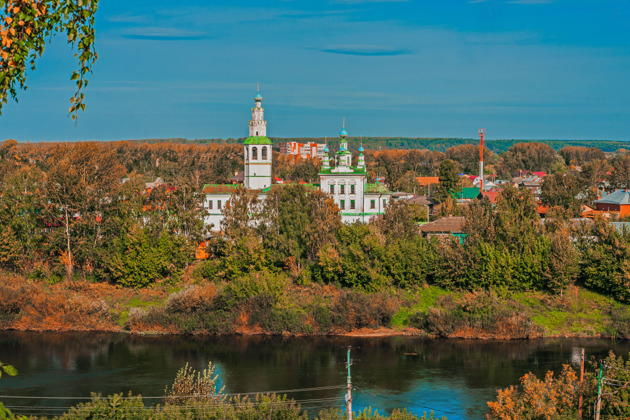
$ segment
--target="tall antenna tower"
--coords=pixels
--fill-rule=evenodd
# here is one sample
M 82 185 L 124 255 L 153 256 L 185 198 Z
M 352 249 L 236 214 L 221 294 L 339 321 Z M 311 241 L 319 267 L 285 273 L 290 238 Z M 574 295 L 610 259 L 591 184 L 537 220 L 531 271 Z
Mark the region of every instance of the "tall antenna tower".
M 480 150 L 479 148 L 480 156 L 480 166 L 479 164 L 480 172 L 480 193 L 481 199 L 483 196 L 483 182 L 484 184 L 483 159 L 484 139 L 486 132 L 485 128 L 481 128 L 480 130 L 479 128 L 480 146 Z

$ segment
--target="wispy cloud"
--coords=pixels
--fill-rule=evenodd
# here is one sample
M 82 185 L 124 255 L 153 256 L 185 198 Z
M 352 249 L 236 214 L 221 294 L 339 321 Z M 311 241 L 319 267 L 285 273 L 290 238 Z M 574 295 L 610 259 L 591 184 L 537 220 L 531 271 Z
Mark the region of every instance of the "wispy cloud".
M 412 53 L 412 50 L 399 49 L 388 47 L 364 45 L 337 45 L 323 48 L 321 51 L 331 53 L 347 55 L 364 56 L 392 56 L 407 55 Z
M 541 4 L 546 4 L 551 3 L 551 0 L 510 0 L 512 1 L 508 1 L 505 3 L 512 4 L 524 4 L 528 5 Z
M 116 15 L 112 15 L 105 17 L 109 22 L 116 23 L 145 23 L 150 20 L 150 16 L 143 14 L 118 14 Z
M 335 0 L 331 2 L 333 3 L 344 4 L 355 4 L 374 3 L 385 3 L 402 2 L 406 2 L 409 0 Z
M 130 39 L 164 41 L 176 41 L 197 40 L 211 38 L 205 33 L 201 32 L 184 30 L 176 28 L 146 27 L 141 28 L 134 28 L 123 31 L 121 35 L 125 38 Z

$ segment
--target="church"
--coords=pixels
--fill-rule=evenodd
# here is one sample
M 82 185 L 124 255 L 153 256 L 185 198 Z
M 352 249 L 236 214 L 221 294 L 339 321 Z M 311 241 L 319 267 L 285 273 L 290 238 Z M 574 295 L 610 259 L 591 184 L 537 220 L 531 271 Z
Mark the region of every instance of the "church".
M 362 146 L 358 149 L 359 153 L 356 166 L 352 166 L 352 153 L 348 147 L 347 139 L 348 134 L 344 126 L 340 134 L 340 147 L 334 157 L 329 156 L 330 152 L 326 145 L 319 175 L 319 185 L 315 186 L 331 196 L 340 211 L 342 223 L 368 222 L 373 218 L 384 213 L 390 201 L 392 193 L 382 183 L 367 183 L 368 176 Z M 252 109 L 252 118 L 249 124 L 249 134 L 244 143 L 244 187 L 257 192 L 262 201 L 272 187 L 272 142 L 266 135 L 267 123 L 264 119 L 264 112 L 261 95 L 259 91 L 254 98 L 255 105 Z M 203 190 L 205 197 L 204 205 L 207 212 L 205 224 L 213 230 L 219 230 L 223 219 L 223 207 L 230 199 L 232 195 L 242 185 L 236 184 L 206 184 Z M 278 187 L 287 184 L 274 184 Z

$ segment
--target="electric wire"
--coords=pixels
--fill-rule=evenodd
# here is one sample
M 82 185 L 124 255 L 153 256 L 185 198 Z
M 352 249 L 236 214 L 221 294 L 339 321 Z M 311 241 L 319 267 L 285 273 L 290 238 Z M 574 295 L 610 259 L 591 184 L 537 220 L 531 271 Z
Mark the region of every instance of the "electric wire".
M 345 385 L 336 385 L 334 386 L 328 386 L 305 388 L 281 390 L 269 391 L 237 393 L 214 394 L 194 395 L 154 396 L 141 396 L 144 399 L 162 399 L 185 398 L 219 397 L 229 397 L 253 395 L 276 394 L 285 394 L 306 392 L 315 391 L 341 389 L 347 388 Z M 65 397 L 53 396 L 48 397 L 40 396 L 26 396 L 4 395 L 0 395 L 0 398 L 7 399 L 27 399 L 50 400 L 90 400 L 94 398 L 94 396 Z M 131 399 L 138 398 L 139 396 L 121 396 L 120 399 Z

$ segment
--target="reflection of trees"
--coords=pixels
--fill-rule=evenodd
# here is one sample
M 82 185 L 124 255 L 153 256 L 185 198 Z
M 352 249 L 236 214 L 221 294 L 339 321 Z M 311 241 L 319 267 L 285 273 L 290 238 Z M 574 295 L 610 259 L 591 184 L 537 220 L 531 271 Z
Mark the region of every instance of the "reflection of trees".
M 550 369 L 556 369 L 569 362 L 573 347 L 586 347 L 587 355 L 604 354 L 612 347 L 619 355 L 630 351 L 630 342 L 613 343 L 602 340 L 554 340 L 510 341 L 434 340 L 405 337 L 370 338 L 328 337 L 305 337 L 291 338 L 256 336 L 200 337 L 171 336 L 151 337 L 116 334 L 64 333 L 59 334 L 10 332 L 0 334 L 0 360 L 9 362 L 19 368 L 22 381 L 5 382 L 6 392 L 17 394 L 85 396 L 92 391 L 107 393 L 131 391 L 148 395 L 162 395 L 165 385 L 171 383 L 178 369 L 187 362 L 197 369 L 204 369 L 210 360 L 217 363 L 228 392 L 246 392 L 317 387 L 343 384 L 345 380 L 345 351 L 347 345 L 353 345 L 353 382 L 357 387 L 375 389 L 396 394 L 409 392 L 427 382 L 468 389 L 492 389 L 517 383 L 520 376 L 530 371 L 540 376 Z M 296 398 L 313 398 L 339 395 L 341 391 L 330 390 L 315 393 L 291 395 Z

